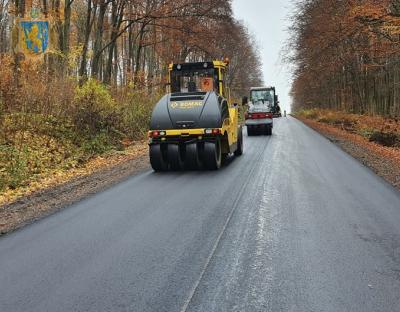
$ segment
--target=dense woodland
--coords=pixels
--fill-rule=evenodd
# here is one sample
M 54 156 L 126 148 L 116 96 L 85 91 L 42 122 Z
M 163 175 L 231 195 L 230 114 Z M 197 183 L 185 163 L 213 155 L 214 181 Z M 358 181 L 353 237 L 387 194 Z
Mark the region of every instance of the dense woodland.
M 261 84 L 262 73 L 256 44 L 244 25 L 234 18 L 230 0 L 0 0 L 0 189 L 18 187 L 50 170 L 63 170 L 83 164 L 92 157 L 116 149 L 121 149 L 132 141 L 145 138 L 151 112 L 154 105 L 165 90 L 167 64 L 171 62 L 198 61 L 230 58 L 230 69 L 227 83 L 231 89 L 231 94 L 237 99 L 249 90 L 249 86 Z M 18 50 L 18 21 L 33 18 L 49 21 L 49 47 L 44 56 L 34 57 Z
M 12 53 L 11 42 L 12 27 L 16 18 L 29 16 L 32 7 L 39 7 L 43 17 L 51 21 L 51 48 L 46 57 L 47 70 L 58 75 L 65 75 L 85 80 L 90 76 L 108 85 L 123 86 L 130 84 L 138 88 L 146 87 L 150 90 L 164 79 L 166 64 L 170 62 L 197 61 L 209 59 L 229 57 L 232 61 L 230 84 L 238 94 L 247 89 L 249 85 L 259 81 L 261 75 L 256 46 L 244 26 L 233 18 L 230 0 L 68 0 L 17 0 L 13 2 L 7 0 L 0 0 L 0 53 Z
M 292 93 L 294 111 L 306 108 L 326 108 L 364 114 L 375 114 L 396 117 L 400 117 L 400 0 L 348 0 L 344 1 L 330 0 L 301 0 L 296 2 L 296 9 L 293 15 L 293 23 L 290 29 L 291 38 L 288 45 L 287 59 L 295 65 Z

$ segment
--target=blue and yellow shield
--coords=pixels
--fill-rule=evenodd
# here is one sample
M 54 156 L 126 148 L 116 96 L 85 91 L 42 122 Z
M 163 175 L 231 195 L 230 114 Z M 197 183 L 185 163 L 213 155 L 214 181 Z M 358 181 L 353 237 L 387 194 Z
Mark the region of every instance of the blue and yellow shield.
M 32 54 L 40 54 L 45 53 L 48 47 L 49 41 L 49 21 L 20 21 L 20 28 L 21 32 L 20 41 L 21 46 L 25 52 Z

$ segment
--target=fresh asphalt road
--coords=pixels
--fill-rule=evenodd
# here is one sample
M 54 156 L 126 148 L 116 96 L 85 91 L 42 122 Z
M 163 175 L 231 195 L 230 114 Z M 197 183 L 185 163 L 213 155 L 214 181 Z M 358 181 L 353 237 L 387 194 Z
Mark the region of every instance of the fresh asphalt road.
M 327 140 L 295 119 L 283 118 L 276 121 L 273 137 L 245 137 L 245 154 L 240 158 L 232 160 L 218 172 L 200 172 L 156 174 L 149 170 L 141 173 L 114 187 L 0 239 L 0 312 L 35 311 L 292 311 L 352 311 L 400 311 L 400 193 Z

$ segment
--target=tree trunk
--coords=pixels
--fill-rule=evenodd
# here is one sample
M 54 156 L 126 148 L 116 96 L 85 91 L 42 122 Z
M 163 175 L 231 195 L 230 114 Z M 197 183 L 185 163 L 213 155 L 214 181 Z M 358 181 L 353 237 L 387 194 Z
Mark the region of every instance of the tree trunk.
M 69 35 L 70 31 L 71 19 L 71 15 L 72 11 L 71 7 L 74 0 L 65 0 L 64 5 L 64 19 L 62 41 L 61 45 L 63 54 L 68 56 L 69 48 L 69 40 L 70 36 Z
M 97 25 L 95 35 L 94 51 L 94 55 L 92 65 L 92 76 L 100 80 L 100 70 L 102 54 L 102 38 L 104 27 L 104 19 L 108 3 L 106 0 L 100 0 L 99 3 L 99 15 L 97 21 Z
M 79 72 L 80 80 L 80 84 L 82 84 L 82 82 L 86 80 L 87 76 L 87 55 L 89 42 L 92 26 L 91 18 L 92 14 L 92 0 L 88 0 L 87 7 L 87 11 L 85 27 L 84 45 L 83 46 L 82 57 Z

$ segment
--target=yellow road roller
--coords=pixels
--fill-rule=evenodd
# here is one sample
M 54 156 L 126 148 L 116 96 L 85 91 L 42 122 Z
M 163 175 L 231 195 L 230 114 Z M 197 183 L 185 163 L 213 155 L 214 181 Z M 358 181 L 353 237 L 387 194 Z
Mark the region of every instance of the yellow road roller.
M 150 124 L 150 131 L 148 132 L 150 161 L 152 167 L 155 171 L 202 170 L 216 170 L 220 168 L 223 161 L 230 153 L 239 156 L 243 154 L 243 139 L 242 128 L 238 121 L 239 113 L 237 104 L 231 103 L 229 91 L 226 85 L 226 78 L 228 67 L 228 61 L 214 61 L 210 62 L 202 62 L 175 64 L 170 64 L 168 70 L 168 92 L 156 105 L 153 111 Z

